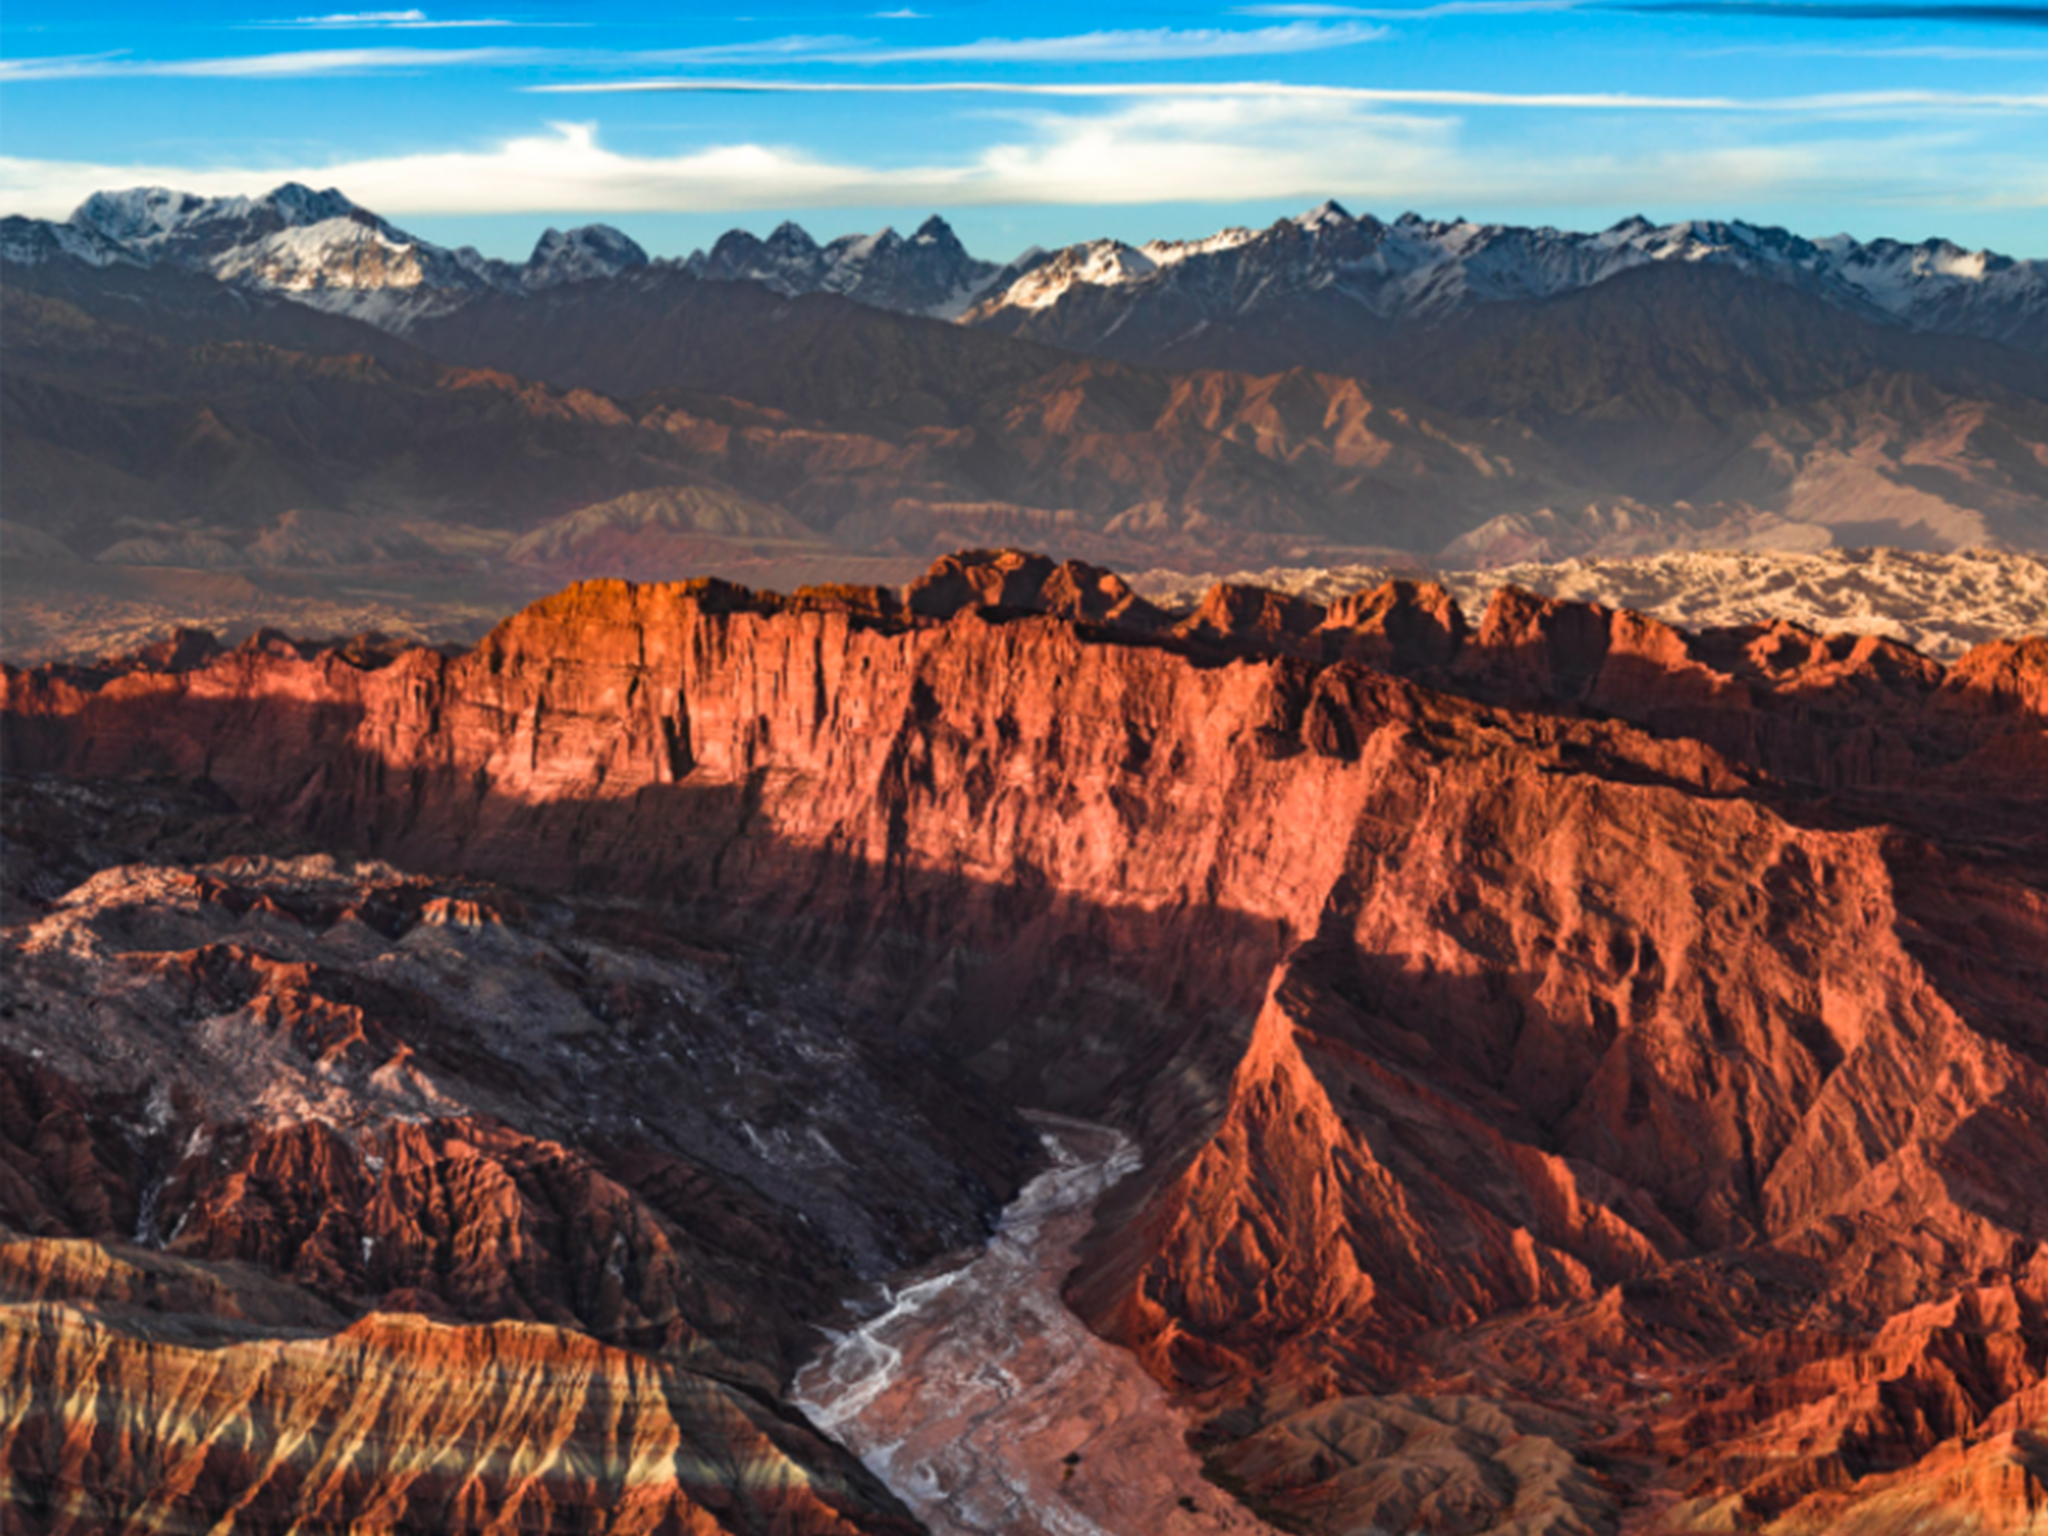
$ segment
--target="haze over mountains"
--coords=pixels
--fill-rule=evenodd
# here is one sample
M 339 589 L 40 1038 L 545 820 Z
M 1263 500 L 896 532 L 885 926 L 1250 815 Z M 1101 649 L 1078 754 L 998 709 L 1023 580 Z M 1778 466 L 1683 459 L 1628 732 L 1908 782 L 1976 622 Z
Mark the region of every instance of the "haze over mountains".
M 658 260 L 607 226 L 545 232 L 523 264 L 421 242 L 337 192 L 286 186 L 264 197 L 208 200 L 160 189 L 96 194 L 69 221 L 0 223 L 6 342 L 0 353 L 0 531 L 36 589 L 119 616 L 138 609 L 311 618 L 336 592 L 418 634 L 471 598 L 506 607 L 578 575 L 722 573 L 782 586 L 836 572 L 899 581 L 946 548 L 1026 542 L 1135 569 L 1365 563 L 1454 567 L 1691 549 L 2048 548 L 2048 268 L 1946 245 L 1814 240 L 1740 224 L 1622 225 L 1595 235 L 1353 215 L 1331 204 L 1265 229 L 1135 247 L 1099 242 L 995 264 L 970 256 L 944 223 L 820 243 L 789 225 L 763 240 L 737 231 L 684 260 Z

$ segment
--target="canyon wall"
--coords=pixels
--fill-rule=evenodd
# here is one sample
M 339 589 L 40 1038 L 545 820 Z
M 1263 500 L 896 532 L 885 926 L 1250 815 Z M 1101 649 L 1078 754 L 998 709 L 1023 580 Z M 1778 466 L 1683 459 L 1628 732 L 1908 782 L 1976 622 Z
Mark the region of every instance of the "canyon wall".
M 2048 1339 L 2040 1303 L 2042 1116 L 2048 1116 L 2048 643 L 1997 642 L 1945 668 L 1891 641 L 1822 638 L 1788 625 L 1689 636 L 1634 615 L 1503 591 L 1472 625 L 1440 589 L 1400 584 L 1332 606 L 1225 588 L 1176 621 L 1088 569 L 988 554 L 944 562 L 909 594 L 584 584 L 527 609 L 462 656 L 256 641 L 232 653 L 6 675 L 9 771 L 205 780 L 249 814 L 334 848 L 590 900 L 652 900 L 676 931 L 801 963 L 1008 1101 L 1116 1118 L 1148 1145 L 1149 1173 L 1113 1196 L 1070 1294 L 1084 1315 L 1207 1415 L 1211 1473 L 1274 1517 L 1336 1531 L 1362 1522 L 1463 1531 L 1895 1529 L 1906 1518 L 2016 1530 L 2048 1501 L 2033 1437 Z

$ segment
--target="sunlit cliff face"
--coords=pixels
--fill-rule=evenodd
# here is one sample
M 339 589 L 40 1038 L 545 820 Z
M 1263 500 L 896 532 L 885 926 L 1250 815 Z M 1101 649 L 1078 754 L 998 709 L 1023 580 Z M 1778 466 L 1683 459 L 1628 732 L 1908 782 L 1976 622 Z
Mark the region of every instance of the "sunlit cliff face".
M 418 913 L 350 950 L 343 914 L 207 895 L 245 873 L 103 877 L 34 898 L 10 961 L 50 976 L 78 1046 L 21 1067 L 40 1212 L 8 1217 L 279 1269 L 330 1312 L 438 1301 L 479 1326 L 526 1307 L 762 1401 L 784 1392 L 819 1340 L 807 1328 L 901 1257 L 970 1248 L 1026 1171 L 1003 1105 L 1111 1120 L 1143 1150 L 1128 1178 L 1037 1185 L 983 1264 L 1018 1266 L 1014 1285 L 927 1268 L 893 1293 L 915 1304 L 836 1348 L 795 1390 L 865 1454 L 925 1435 L 922 1402 L 993 1427 L 1031 1392 L 997 1390 L 985 1411 L 944 1325 L 997 1329 L 1027 1387 L 1048 1387 L 1020 1433 L 1049 1450 L 1074 1422 L 1062 1371 L 1111 1370 L 1102 1393 L 1146 1399 L 1134 1363 L 1195 1429 L 1194 1455 L 1244 1510 L 1328 1530 L 1410 1525 L 1637 1532 L 1748 1522 L 1785 1533 L 1974 1518 L 2008 1529 L 2038 1499 L 2026 1459 L 2044 1278 L 2028 1126 L 2048 1111 L 2037 956 L 2048 952 L 2041 780 L 2048 690 L 2041 642 L 1982 645 L 1948 666 L 1880 637 L 1822 637 L 1788 623 L 1687 634 L 1638 614 L 1504 590 L 1474 623 L 1442 586 L 1406 582 L 1325 605 L 1240 586 L 1175 616 L 1102 572 L 1010 552 L 939 561 L 908 593 L 583 584 L 505 623 L 465 654 L 252 645 L 6 676 L 7 753 L 18 772 L 186 779 L 228 798 L 221 817 L 562 902 L 570 927 L 506 917 L 503 960 L 483 892 L 421 889 Z M 294 1102 L 395 1105 L 359 1148 L 299 1123 L 190 1151 L 125 1139 L 167 1042 L 202 1042 Z M 1161 1519 L 1237 1519 L 1186 1462 L 1130 1450 Z M 484 1252 L 432 1237 L 433 1190 L 495 1191 Z M 322 973 L 388 977 L 439 1003 L 405 1016 L 365 990 L 342 996 Z M 489 980 L 501 962 L 576 1038 L 506 1006 Z M 1113 1464 L 1106 1416 L 1059 1499 L 1089 1497 L 1090 1457 Z M 1094 1332 L 1131 1353 L 1056 1342 L 1064 1297 Z M 788 1453 L 858 1489 L 844 1452 Z M 763 1265 L 793 1261 L 807 1286 L 770 1294 Z

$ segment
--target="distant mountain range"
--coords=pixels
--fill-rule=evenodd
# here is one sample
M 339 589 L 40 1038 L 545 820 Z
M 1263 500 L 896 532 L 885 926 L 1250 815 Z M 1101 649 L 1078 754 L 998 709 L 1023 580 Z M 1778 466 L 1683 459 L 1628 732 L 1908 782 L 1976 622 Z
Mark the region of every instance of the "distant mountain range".
M 1001 269 L 970 255 L 943 221 L 820 244 L 790 224 L 763 240 L 735 232 L 684 260 L 658 260 L 606 225 L 545 233 L 522 264 L 422 242 L 339 194 L 286 186 L 262 198 L 209 200 L 156 190 L 94 195 L 69 221 L 0 220 L 0 509 L 11 558 L 52 592 L 174 569 L 280 592 L 434 590 L 518 602 L 570 575 L 723 573 L 768 586 L 864 558 L 874 579 L 895 579 L 962 545 L 1027 543 L 1129 569 L 1405 562 L 1463 568 L 1692 549 L 2048 549 L 2048 350 L 2044 266 L 1945 247 L 1809 240 L 1746 225 L 1621 226 L 1597 235 L 1354 217 L 1338 206 L 1204 241 L 1035 251 Z
M 1279 324 L 1293 345 L 1328 351 L 1383 327 L 1439 324 L 1488 306 L 1550 299 L 1585 291 L 1639 268 L 1661 265 L 1720 267 L 1797 289 L 1862 317 L 1931 332 L 1988 339 L 2040 353 L 2048 350 L 2048 263 L 1966 251 L 1946 241 L 1861 243 L 1843 235 L 1820 241 L 1741 222 L 1692 221 L 1660 226 L 1636 217 L 1594 234 L 1404 216 L 1389 224 L 1330 203 L 1262 230 L 1235 228 L 1196 241 L 1153 241 L 1137 247 L 1107 240 L 1066 247 L 1021 263 L 1015 276 L 978 302 L 966 320 L 1026 337 L 1110 353 L 1221 361 L 1212 330 Z M 1325 329 L 1319 343 L 1303 323 Z
M 783 222 L 765 241 L 737 229 L 719 238 L 709 253 L 695 252 L 680 265 L 693 275 L 707 279 L 756 281 L 786 296 L 825 291 L 898 312 L 955 320 L 1017 270 L 971 257 L 947 222 L 934 214 L 906 240 L 889 228 L 872 235 L 846 235 L 821 246 L 794 222 Z
M 400 331 L 426 314 L 444 312 L 484 293 L 532 291 L 561 283 L 613 276 L 649 261 L 644 249 L 608 225 L 546 231 L 522 266 L 495 260 L 467 247 L 452 251 L 405 233 L 339 193 L 286 184 L 261 197 L 204 198 L 159 187 L 95 193 L 64 224 L 13 218 L 0 222 L 0 257 L 21 264 L 67 257 L 98 266 L 166 267 L 213 276 L 223 282 Z
M 1813 239 L 1748 222 L 1692 221 L 1658 226 L 1636 217 L 1594 234 L 1404 215 L 1390 223 L 1328 203 L 1262 230 L 1234 227 L 1199 240 L 1095 241 L 1025 253 L 1004 265 L 974 257 L 936 214 L 906 238 L 889 229 L 819 243 L 794 222 L 762 239 L 737 229 L 689 257 L 653 262 L 634 240 L 605 224 L 545 233 L 523 265 L 438 246 L 403 231 L 339 193 L 287 184 L 262 197 L 207 198 L 156 187 L 94 194 L 65 223 L 9 218 L 0 229 L 0 250 L 17 263 L 63 255 L 100 264 L 170 265 L 400 331 L 489 294 L 526 293 L 656 265 L 711 280 L 756 281 L 781 294 L 833 293 L 894 312 L 943 318 L 1093 353 L 1239 367 L 1259 328 L 1297 364 L 1358 345 L 1387 328 L 1437 325 L 1486 306 L 1548 299 L 1584 291 L 1647 265 L 1712 266 L 1792 287 L 1864 318 L 1937 334 L 1975 337 L 2048 356 L 2048 263 L 1964 249 L 1947 241 Z
M 820 246 L 792 222 L 783 224 L 764 241 L 738 229 L 686 259 L 655 262 L 630 237 L 605 224 L 545 232 L 523 265 L 489 258 L 469 246 L 451 250 L 407 233 L 339 193 L 286 184 L 263 196 L 208 199 L 159 187 L 93 194 L 63 223 L 13 217 L 0 222 L 0 255 L 21 265 L 65 257 L 99 266 L 166 267 L 210 276 L 238 287 L 357 318 L 397 334 L 487 295 L 531 293 L 565 283 L 604 279 L 650 265 L 715 280 L 760 282 L 785 296 L 824 291 L 897 312 L 957 317 L 1006 269 L 969 256 L 944 220 L 932 217 L 907 240 L 888 229 L 872 235 L 849 235 Z

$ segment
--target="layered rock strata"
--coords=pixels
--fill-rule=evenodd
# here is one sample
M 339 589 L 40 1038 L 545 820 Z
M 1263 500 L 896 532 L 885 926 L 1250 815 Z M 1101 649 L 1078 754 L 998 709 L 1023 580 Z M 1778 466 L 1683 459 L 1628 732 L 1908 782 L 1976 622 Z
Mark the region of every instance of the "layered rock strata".
M 538 904 L 488 884 L 439 882 L 320 855 L 245 855 L 193 865 L 117 863 L 66 889 L 76 862 L 149 837 L 158 799 L 205 855 L 262 832 L 215 808 L 212 825 L 175 791 L 16 780 L 8 804 L 10 912 L 0 1045 L 0 1524 L 41 1532 L 129 1529 L 282 1531 L 369 1522 L 378 1529 L 843 1532 L 915 1529 L 884 1489 L 781 1405 L 781 1385 L 812 1345 L 810 1322 L 865 1279 L 977 1242 L 1028 1162 L 1035 1136 L 924 1052 L 892 1041 L 805 976 L 669 940 L 632 905 Z
M 858 1466 L 818 1435 L 725 1383 L 558 1328 L 514 1321 L 461 1327 L 415 1315 L 374 1315 L 348 1326 L 270 1336 L 77 1304 L 10 1300 L 0 1304 L 0 1403 L 6 1404 L 4 1509 L 11 1532 L 246 1530 L 572 1530 L 626 1533 L 751 1531 L 830 1536 L 919 1529 Z

